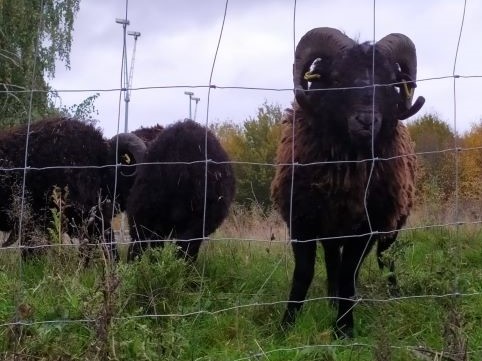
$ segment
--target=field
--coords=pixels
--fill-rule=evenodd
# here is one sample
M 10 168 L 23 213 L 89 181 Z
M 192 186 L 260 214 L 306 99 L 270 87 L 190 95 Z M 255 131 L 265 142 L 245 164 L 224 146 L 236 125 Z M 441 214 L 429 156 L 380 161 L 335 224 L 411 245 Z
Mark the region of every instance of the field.
M 256 207 L 250 212 L 237 208 L 212 240 L 203 244 L 200 257 L 193 268 L 174 258 L 172 246 L 147 252 L 141 260 L 130 264 L 123 261 L 116 267 L 109 266 L 100 256 L 88 267 L 82 267 L 75 247 L 52 246 L 46 255 L 34 261 L 22 262 L 16 250 L 1 250 L 0 255 L 0 358 L 6 360 L 265 360 L 347 361 L 352 360 L 482 360 L 482 234 L 477 226 L 417 228 L 420 224 L 435 224 L 431 210 L 424 209 L 410 219 L 413 229 L 402 232 L 396 245 L 387 256 L 396 260 L 400 291 L 400 297 L 390 298 L 387 288 L 387 274 L 380 271 L 373 253 L 364 263 L 359 280 L 358 293 L 360 300 L 355 309 L 356 338 L 347 340 L 334 340 L 330 329 L 336 313 L 325 298 L 325 273 L 320 246 L 315 278 L 302 313 L 293 329 L 283 333 L 278 326 L 289 290 L 293 263 L 285 229 L 275 214 L 263 215 Z

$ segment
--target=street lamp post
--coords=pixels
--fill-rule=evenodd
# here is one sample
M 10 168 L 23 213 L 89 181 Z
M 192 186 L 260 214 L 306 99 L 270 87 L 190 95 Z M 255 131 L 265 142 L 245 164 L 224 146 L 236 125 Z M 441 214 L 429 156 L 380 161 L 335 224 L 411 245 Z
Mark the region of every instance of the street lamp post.
M 121 24 L 123 25 L 124 29 L 125 29 L 130 23 L 128 19 L 117 18 L 115 19 L 116 23 Z
M 127 79 L 127 85 L 125 95 L 125 121 L 124 132 L 128 133 L 128 120 L 129 108 L 130 96 L 132 84 L 133 73 L 135 60 L 135 56 L 137 40 L 141 35 L 141 33 L 136 31 L 128 31 L 127 34 L 134 37 L 134 44 L 131 61 L 129 76 Z M 127 68 L 127 60 L 126 62 L 126 70 Z
M 192 119 L 191 102 L 193 98 L 194 93 L 189 91 L 185 91 L 184 94 L 189 96 L 189 119 Z
M 123 82 L 120 89 L 124 92 L 125 110 L 125 123 L 124 128 L 127 133 L 128 121 L 128 108 L 129 96 L 127 92 L 128 87 L 127 82 L 128 82 L 127 75 L 127 60 L 126 37 L 126 28 L 130 23 L 127 18 L 123 19 L 119 18 L 115 18 L 115 22 L 123 26 L 123 44 L 122 63 L 121 70 Z M 121 233 L 123 238 L 125 228 L 125 224 L 124 213 L 122 213 L 121 222 Z
M 198 97 L 194 97 L 191 99 L 195 101 L 194 119 L 192 120 L 196 120 L 197 110 L 198 103 L 200 100 L 200 98 Z
M 126 31 L 127 27 L 130 23 L 128 19 L 116 18 L 116 23 L 121 24 L 123 28 L 123 43 L 122 66 L 122 71 L 124 80 L 122 86 L 122 90 L 124 93 L 124 99 L 126 108 L 125 117 L 125 128 L 127 128 L 128 117 L 127 113 L 129 98 L 127 91 L 128 87 L 127 70 L 127 60 L 126 37 Z
M 132 83 L 132 79 L 134 66 L 136 46 L 137 40 L 141 33 L 136 31 L 131 31 L 127 32 L 127 26 L 130 25 L 130 21 L 128 19 L 116 18 L 115 21 L 123 26 L 123 49 L 122 66 L 123 82 L 121 90 L 124 92 L 125 110 L 125 117 L 124 132 L 128 132 L 128 119 L 130 96 L 130 88 Z M 127 51 L 126 42 L 126 35 L 134 36 L 134 45 L 131 62 L 130 72 L 128 73 Z

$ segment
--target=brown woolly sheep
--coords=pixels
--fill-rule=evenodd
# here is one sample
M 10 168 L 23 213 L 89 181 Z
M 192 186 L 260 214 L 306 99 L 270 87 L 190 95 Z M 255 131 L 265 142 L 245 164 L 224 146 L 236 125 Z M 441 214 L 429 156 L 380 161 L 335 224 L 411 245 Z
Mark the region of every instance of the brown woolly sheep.
M 403 226 L 411 208 L 414 191 L 415 163 L 414 148 L 406 127 L 399 121 L 416 113 L 424 103 L 423 97 L 411 104 L 416 75 L 416 57 L 414 44 L 403 34 L 390 34 L 373 45 L 368 43 L 359 44 L 337 30 L 329 28 L 316 28 L 304 35 L 296 48 L 293 75 L 295 94 L 294 108 L 284 112 L 284 129 L 277 153 L 277 170 L 271 186 L 272 199 L 289 227 L 295 260 L 295 264 L 289 301 L 282 322 L 283 328 L 294 323 L 297 313 L 301 308 L 313 278 L 316 252 L 316 239 L 323 245 L 327 277 L 328 295 L 339 303 L 335 331 L 340 337 L 353 335 L 353 315 L 355 284 L 360 266 L 376 240 L 379 239 L 379 253 L 395 240 L 397 230 Z
M 61 117 L 44 119 L 31 124 L 30 128 L 25 124 L 4 129 L 0 131 L 0 226 L 0 231 L 12 233 L 2 246 L 7 248 L 17 240 L 19 221 L 14 211 L 15 203 L 21 194 L 15 193 L 22 188 L 25 164 L 28 168 L 25 174 L 25 205 L 31 209 L 32 223 L 24 226 L 44 230 L 51 225 L 52 218 L 51 209 L 57 207 L 52 195 L 54 187 L 68 193 L 62 212 L 66 222 L 66 231 L 72 237 L 81 236 L 82 227 L 88 221 L 88 235 L 92 238 L 101 236 L 101 230 L 109 230 L 114 200 L 121 211 L 125 206 L 124 202 L 133 178 L 121 175 L 128 172 L 133 173 L 134 167 L 126 167 L 144 156 L 145 145 L 137 136 L 129 134 L 121 134 L 109 140 L 104 139 L 100 130 L 89 124 L 79 120 Z M 28 247 L 32 245 L 28 233 L 20 240 L 24 257 L 35 250 Z M 127 165 L 118 167 L 118 172 L 116 192 L 114 196 L 116 160 Z M 25 160 L 26 134 L 29 129 L 27 164 Z M 111 232 L 106 232 L 108 238 Z

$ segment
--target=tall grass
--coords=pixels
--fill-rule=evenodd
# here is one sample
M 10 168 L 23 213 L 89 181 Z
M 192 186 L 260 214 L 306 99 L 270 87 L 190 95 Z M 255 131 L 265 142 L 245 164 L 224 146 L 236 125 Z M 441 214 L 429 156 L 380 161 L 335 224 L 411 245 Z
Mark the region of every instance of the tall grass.
M 480 231 L 473 227 L 418 229 L 401 232 L 398 243 L 387 256 L 396 259 L 401 298 L 390 299 L 385 274 L 379 271 L 375 257 L 370 255 L 362 268 L 357 292 L 363 301 L 355 307 L 356 337 L 351 340 L 335 340 L 330 329 L 336 313 L 325 298 L 325 274 L 320 246 L 315 277 L 302 313 L 292 330 L 281 332 L 279 324 L 289 290 L 293 263 L 285 227 L 276 214 L 256 207 L 251 209 L 235 208 L 221 229 L 202 246 L 199 258 L 193 266 L 174 258 L 175 250 L 173 244 L 146 252 L 140 260 L 129 264 L 124 261 L 114 267 L 100 257 L 88 267 L 83 267 L 74 248 L 65 248 L 60 256 L 56 247 L 34 260 L 23 262 L 15 250 L 3 250 L 0 255 L 0 358 L 7 360 L 305 360 L 345 361 L 352 360 L 482 360 L 482 295 L 482 252 Z M 423 225 L 432 214 L 414 213 L 411 225 Z

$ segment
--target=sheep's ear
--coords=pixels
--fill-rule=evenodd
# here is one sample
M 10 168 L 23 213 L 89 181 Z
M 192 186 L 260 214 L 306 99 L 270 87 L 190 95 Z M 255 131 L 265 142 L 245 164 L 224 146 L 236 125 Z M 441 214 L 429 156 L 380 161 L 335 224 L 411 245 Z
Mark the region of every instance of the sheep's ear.
M 111 150 L 115 155 L 115 150 L 118 149 L 118 159 L 120 163 L 127 165 L 136 164 L 134 163 L 142 162 L 146 149 L 146 145 L 144 141 L 133 133 L 120 133 L 112 138 L 109 142 L 110 144 Z
M 142 139 L 132 133 L 120 133 L 109 140 L 109 144 L 111 156 L 111 160 L 117 159 L 117 161 L 123 165 L 132 166 L 143 161 L 147 146 Z M 123 167 L 120 173 L 123 176 L 135 176 L 137 167 Z M 116 155 L 116 150 L 117 152 L 117 158 Z

